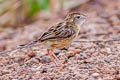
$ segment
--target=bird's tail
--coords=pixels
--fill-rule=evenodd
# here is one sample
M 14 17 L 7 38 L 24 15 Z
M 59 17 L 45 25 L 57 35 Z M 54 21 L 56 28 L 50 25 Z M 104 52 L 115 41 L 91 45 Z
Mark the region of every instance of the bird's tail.
M 38 43 L 39 42 L 41 42 L 39 40 L 35 40 L 28 43 L 24 44 L 18 46 L 17 49 L 28 48 L 26 47 L 31 47 Z

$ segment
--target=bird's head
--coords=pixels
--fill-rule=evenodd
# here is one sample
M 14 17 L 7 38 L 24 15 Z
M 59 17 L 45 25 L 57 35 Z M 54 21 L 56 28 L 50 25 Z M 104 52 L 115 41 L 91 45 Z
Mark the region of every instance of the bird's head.
M 72 13 L 68 15 L 65 19 L 65 21 L 69 22 L 73 22 L 77 25 L 79 26 L 83 24 L 86 20 L 86 16 L 80 13 Z

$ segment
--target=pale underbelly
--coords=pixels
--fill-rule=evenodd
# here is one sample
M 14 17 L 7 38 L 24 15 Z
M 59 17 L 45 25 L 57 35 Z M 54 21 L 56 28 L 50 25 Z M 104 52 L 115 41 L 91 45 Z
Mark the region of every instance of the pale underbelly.
M 43 43 L 49 48 L 61 49 L 65 47 L 67 47 L 72 43 L 73 39 L 65 39 L 67 40 L 54 41 L 47 41 Z

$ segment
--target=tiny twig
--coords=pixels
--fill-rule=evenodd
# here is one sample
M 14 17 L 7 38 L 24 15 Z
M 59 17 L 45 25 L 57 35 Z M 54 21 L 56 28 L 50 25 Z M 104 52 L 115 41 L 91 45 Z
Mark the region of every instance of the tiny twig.
M 32 41 L 28 43 L 21 45 L 20 45 L 13 49 L 2 51 L 0 51 L 0 54 L 11 52 L 15 50 L 19 50 L 27 48 L 31 48 L 32 47 L 40 45 L 36 43 L 39 41 L 37 40 L 33 40 L 35 41 Z
M 98 40 L 96 41 L 92 40 L 94 41 L 73 41 L 76 42 L 89 43 L 94 43 L 103 42 L 107 43 L 105 42 L 116 42 L 120 41 L 120 40 Z

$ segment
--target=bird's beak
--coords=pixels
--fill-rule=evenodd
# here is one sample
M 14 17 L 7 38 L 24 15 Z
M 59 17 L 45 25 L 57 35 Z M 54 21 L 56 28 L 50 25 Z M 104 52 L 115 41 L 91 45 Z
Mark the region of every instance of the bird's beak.
M 87 18 L 87 16 L 85 15 L 81 17 L 82 19 L 86 20 Z

